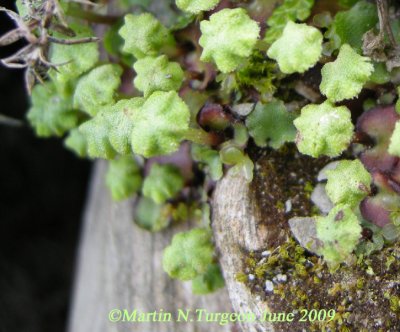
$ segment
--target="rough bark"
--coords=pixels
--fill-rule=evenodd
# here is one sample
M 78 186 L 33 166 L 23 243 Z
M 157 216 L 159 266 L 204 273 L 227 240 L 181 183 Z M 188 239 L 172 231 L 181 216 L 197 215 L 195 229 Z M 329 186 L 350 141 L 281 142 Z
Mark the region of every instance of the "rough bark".
M 231 301 L 235 312 L 250 312 L 256 314 L 259 318 L 265 310 L 269 310 L 267 302 L 262 301 L 258 298 L 253 296 L 245 284 L 236 280 L 235 277 L 237 273 L 244 271 L 244 265 L 246 252 L 261 250 L 266 247 L 267 234 L 268 230 L 257 222 L 258 217 L 255 207 L 250 198 L 250 188 L 244 177 L 234 174 L 228 173 L 219 183 L 214 193 L 213 210 L 213 221 L 212 225 L 217 249 L 219 254 L 219 259 Z M 250 332 L 261 331 L 273 331 L 273 325 L 269 324 L 253 322 L 243 322 L 241 325 L 242 330 Z
M 231 312 L 231 305 L 225 288 L 211 295 L 201 296 L 192 295 L 191 284 L 170 279 L 161 267 L 162 251 L 169 243 L 174 233 L 187 229 L 191 226 L 184 224 L 161 233 L 151 233 L 141 229 L 133 223 L 133 200 L 128 200 L 121 203 L 112 202 L 107 189 L 104 186 L 105 162 L 97 162 L 95 167 L 84 219 L 81 242 L 79 250 L 74 293 L 68 332 L 81 332 L 94 331 L 98 332 L 127 331 L 169 332 L 182 331 L 208 331 L 213 328 L 223 331 L 230 331 L 233 326 L 217 326 L 210 323 L 180 323 L 174 322 L 160 323 L 110 322 L 108 316 L 111 309 L 125 309 L 132 311 L 136 309 L 140 312 L 152 312 L 162 309 L 166 312 L 176 313 L 178 309 L 191 310 L 203 308 L 211 312 Z

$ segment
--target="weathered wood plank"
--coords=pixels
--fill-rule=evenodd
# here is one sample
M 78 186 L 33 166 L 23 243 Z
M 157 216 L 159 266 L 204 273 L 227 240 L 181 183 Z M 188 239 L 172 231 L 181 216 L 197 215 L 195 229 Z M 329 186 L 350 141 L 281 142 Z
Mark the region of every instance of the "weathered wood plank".
M 184 283 L 170 279 L 162 268 L 161 261 L 163 248 L 168 245 L 173 234 L 179 230 L 189 229 L 189 224 L 184 224 L 161 233 L 151 233 L 138 228 L 133 222 L 133 199 L 118 203 L 112 202 L 108 192 L 104 185 L 105 162 L 96 162 L 84 219 L 81 242 L 78 254 L 78 265 L 76 273 L 75 287 L 69 325 L 69 332 L 84 332 L 91 331 L 102 332 L 147 331 L 151 332 L 200 331 L 208 331 L 212 330 L 225 331 L 231 330 L 232 326 L 220 326 L 213 323 L 179 323 L 175 322 L 157 323 L 110 322 L 108 318 L 110 310 L 115 309 L 137 310 L 143 312 L 151 312 L 162 309 L 166 312 L 176 313 L 178 309 L 191 309 L 204 308 L 211 312 L 228 312 L 232 310 L 226 290 L 224 289 L 212 295 L 198 296 L 192 294 L 190 283 Z

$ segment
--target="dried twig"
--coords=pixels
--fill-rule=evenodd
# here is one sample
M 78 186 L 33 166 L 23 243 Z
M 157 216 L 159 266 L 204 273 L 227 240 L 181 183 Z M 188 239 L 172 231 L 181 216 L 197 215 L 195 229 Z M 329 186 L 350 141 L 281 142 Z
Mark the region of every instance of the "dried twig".
M 51 68 L 57 70 L 57 67 L 66 64 L 52 64 L 48 58 L 48 51 L 51 43 L 66 45 L 70 45 L 94 42 L 100 40 L 95 37 L 89 37 L 74 39 L 67 39 L 57 38 L 50 35 L 48 31 L 55 31 L 70 37 L 74 37 L 75 33 L 68 26 L 61 7 L 57 0 L 25 0 L 24 4 L 28 9 L 28 16 L 22 19 L 17 13 L 0 6 L 0 11 L 4 12 L 16 23 L 16 28 L 8 32 L 4 35 L 0 37 L 0 46 L 8 45 L 24 38 L 28 43 L 28 45 L 19 50 L 14 54 L 6 58 L 0 60 L 3 65 L 10 68 L 26 68 L 25 77 L 25 82 L 27 90 L 30 94 L 35 83 L 38 82 L 42 83 L 45 80 L 47 71 Z
M 380 33 L 382 34 L 386 33 L 393 48 L 397 48 L 397 43 L 394 37 L 394 36 L 390 23 L 389 14 L 389 10 L 387 0 L 377 0 L 377 5 L 379 20 L 380 29 Z

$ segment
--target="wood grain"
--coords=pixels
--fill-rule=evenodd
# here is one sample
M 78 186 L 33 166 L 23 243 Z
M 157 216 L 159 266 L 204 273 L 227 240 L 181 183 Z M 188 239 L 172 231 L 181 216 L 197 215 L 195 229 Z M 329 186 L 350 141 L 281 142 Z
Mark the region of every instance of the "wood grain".
M 226 288 L 212 295 L 198 296 L 192 294 L 191 284 L 170 279 L 161 267 L 162 251 L 169 243 L 174 233 L 187 229 L 191 225 L 185 224 L 162 233 L 151 233 L 141 229 L 133 223 L 133 200 L 128 200 L 121 203 L 112 202 L 107 189 L 103 186 L 106 162 L 97 162 L 95 166 L 84 219 L 81 242 L 77 258 L 78 262 L 76 274 L 75 286 L 68 331 L 73 332 L 81 332 L 94 331 L 98 332 L 129 331 L 151 332 L 208 331 L 232 331 L 232 325 L 221 326 L 214 323 L 179 323 L 175 322 L 159 323 L 141 323 L 125 322 L 113 323 L 108 320 L 109 311 L 116 308 L 132 310 L 136 309 L 141 312 L 151 312 L 162 309 L 166 312 L 176 313 L 178 309 L 192 309 L 203 308 L 211 312 L 232 312 Z
M 235 277 L 237 273 L 244 271 L 245 251 L 265 249 L 268 232 L 265 227 L 259 227 L 257 211 L 251 201 L 250 188 L 243 176 L 229 172 L 218 184 L 214 193 L 212 223 L 213 231 L 220 262 L 232 304 L 235 312 L 250 312 L 255 313 L 259 319 L 264 311 L 269 310 L 267 303 L 256 297 L 251 294 L 249 289 L 242 283 L 237 281 Z M 267 331 L 274 331 L 273 324 L 257 322 L 242 322 L 241 327 L 242 331 L 254 332 Z

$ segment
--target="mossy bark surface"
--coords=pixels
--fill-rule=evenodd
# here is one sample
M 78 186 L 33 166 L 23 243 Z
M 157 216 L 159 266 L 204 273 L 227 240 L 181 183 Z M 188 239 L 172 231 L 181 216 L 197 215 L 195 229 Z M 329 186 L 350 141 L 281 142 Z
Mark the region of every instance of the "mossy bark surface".
M 295 216 L 306 216 L 312 214 L 314 208 L 309 202 L 310 189 L 315 183 L 318 171 L 325 160 L 314 160 L 299 155 L 291 149 L 286 149 L 279 152 L 265 152 L 257 157 L 254 179 L 250 185 L 240 176 L 228 173 L 218 185 L 214 193 L 213 210 L 213 229 L 221 264 L 234 310 L 239 311 L 251 311 L 262 317 L 266 309 L 272 313 L 294 313 L 294 320 L 290 322 L 272 322 L 242 323 L 243 331 L 348 331 L 398 331 L 400 327 L 400 250 L 399 246 L 386 247 L 380 252 L 367 257 L 355 259 L 334 272 L 330 271 L 319 257 L 311 254 L 298 245 L 291 235 L 288 223 L 289 218 Z M 336 313 L 333 320 L 316 321 L 312 322 L 306 317 L 305 321 L 300 321 L 304 313 L 313 309 L 327 311 L 333 309 Z M 292 208 L 288 213 L 284 203 L 291 199 Z M 266 290 L 267 281 L 272 281 L 273 290 Z

